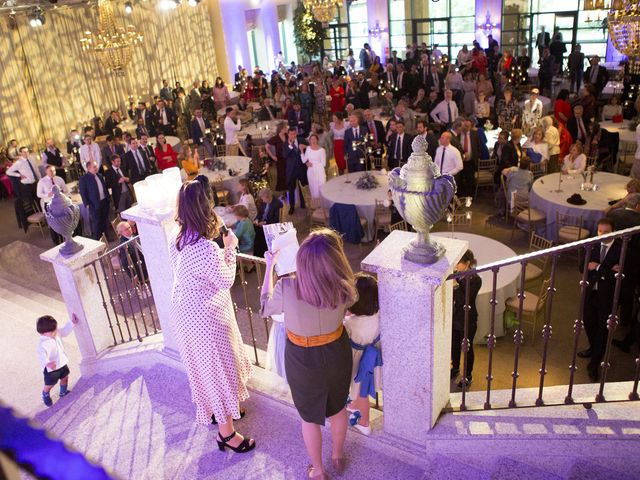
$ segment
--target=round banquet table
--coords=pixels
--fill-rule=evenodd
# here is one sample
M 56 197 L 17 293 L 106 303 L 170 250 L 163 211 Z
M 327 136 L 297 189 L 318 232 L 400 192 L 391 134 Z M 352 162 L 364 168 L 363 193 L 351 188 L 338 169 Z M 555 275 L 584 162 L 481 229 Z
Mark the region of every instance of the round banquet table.
M 610 97 L 614 95 L 618 95 L 622 94 L 625 85 L 621 82 L 612 80 L 609 80 L 603 89 L 601 95 L 604 97 Z
M 625 120 L 620 123 L 615 123 L 611 121 L 604 121 L 600 123 L 600 127 L 606 130 L 611 133 L 618 133 L 620 138 L 620 142 L 636 144 L 636 135 L 635 131 L 629 129 L 630 124 L 631 120 Z
M 213 171 L 205 167 L 200 168 L 199 173 L 208 177 L 211 182 L 216 182 L 222 180 L 224 186 L 229 192 L 229 200 L 234 205 L 239 199 L 239 180 L 246 177 L 249 171 L 250 163 L 251 158 L 242 156 L 226 156 L 221 158 L 225 160 L 227 168 L 225 170 Z M 232 169 L 239 173 L 230 177 L 228 170 Z M 181 174 L 183 181 L 187 178 L 183 169 L 181 169 Z
M 610 201 L 623 198 L 626 194 L 626 187 L 629 177 L 606 172 L 595 172 L 594 181 L 598 188 L 596 191 L 581 191 L 582 178 L 581 174 L 563 175 L 561 188 L 562 192 L 555 192 L 558 188 L 558 177 L 561 173 L 555 173 L 543 176 L 535 181 L 530 192 L 530 206 L 546 214 L 546 238 L 555 239 L 555 233 L 556 213 L 574 216 L 583 218 L 583 227 L 589 229 L 593 234 L 598 220 L 604 216 L 603 210 L 608 207 Z M 583 205 L 572 205 L 565 200 L 575 193 L 579 194 L 588 202 Z
M 470 233 L 454 232 L 453 238 L 467 241 L 477 260 L 479 266 L 516 256 L 516 252 L 506 245 L 491 238 Z M 516 295 L 520 271 L 519 263 L 500 268 L 497 279 L 495 321 L 494 334 L 499 337 L 504 335 L 504 324 L 503 317 L 505 309 L 505 303 L 507 299 Z M 478 327 L 473 343 L 485 343 L 486 337 L 490 334 L 491 320 L 491 306 L 490 302 L 493 282 L 493 274 L 490 270 L 479 274 L 482 280 L 482 285 L 476 300 L 476 306 L 478 313 Z M 436 232 L 430 235 L 435 238 L 451 238 L 451 234 L 443 232 Z
M 165 136 L 167 143 L 171 145 L 176 152 L 180 152 L 180 140 L 178 137 L 172 136 Z M 149 137 L 148 143 L 153 147 L 157 146 L 157 141 L 156 137 Z
M 229 104 L 232 105 L 237 104 L 240 98 L 240 93 L 236 91 L 233 90 L 229 92 Z
M 282 120 L 270 120 L 268 121 L 262 121 L 257 123 L 251 122 L 243 126 L 238 135 L 242 137 L 245 137 L 250 134 L 254 140 L 257 138 L 263 138 L 267 139 L 276 134 L 277 126 Z
M 359 216 L 367 220 L 367 228 L 364 239 L 366 241 L 371 241 L 374 237 L 374 232 L 375 205 L 376 200 L 381 202 L 387 199 L 388 185 L 388 174 L 380 171 L 373 171 L 380 185 L 372 190 L 361 190 L 356 187 L 356 182 L 364 172 L 355 172 L 333 178 L 321 186 L 321 193 L 325 201 L 325 208 L 330 208 L 334 203 L 349 204 L 356 206 Z

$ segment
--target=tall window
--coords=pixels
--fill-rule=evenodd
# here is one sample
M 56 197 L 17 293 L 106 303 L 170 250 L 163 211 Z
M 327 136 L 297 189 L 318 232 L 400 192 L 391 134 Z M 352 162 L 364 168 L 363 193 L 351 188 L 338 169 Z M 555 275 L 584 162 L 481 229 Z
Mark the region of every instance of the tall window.
M 357 55 L 362 46 L 369 41 L 368 26 L 368 17 L 367 0 L 354 0 L 348 7 L 350 47 L 354 50 L 354 54 Z
M 390 50 L 397 50 L 399 58 L 404 58 L 403 52 L 405 51 L 406 47 L 411 41 L 411 39 L 407 37 L 407 31 L 411 30 L 410 21 L 407 20 L 405 0 L 389 0 L 389 21 L 390 43 Z M 407 26 L 407 22 L 409 24 L 408 29 Z
M 347 51 L 349 47 L 349 25 L 347 22 L 347 16 L 346 9 L 341 5 L 338 9 L 338 14 L 329 24 L 325 31 L 325 36 L 323 44 L 323 49 L 322 56 L 328 56 L 331 60 L 344 59 L 347 57 Z

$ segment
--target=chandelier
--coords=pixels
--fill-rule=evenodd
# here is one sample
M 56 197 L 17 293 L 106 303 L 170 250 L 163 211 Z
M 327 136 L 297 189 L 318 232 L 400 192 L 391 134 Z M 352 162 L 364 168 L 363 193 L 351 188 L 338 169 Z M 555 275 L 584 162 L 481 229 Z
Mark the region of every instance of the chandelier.
M 637 1 L 629 0 L 614 0 L 607 17 L 608 21 L 608 27 L 611 40 L 615 48 L 621 53 L 627 56 L 629 60 L 630 71 L 634 73 L 640 73 L 640 5 Z
M 339 0 L 303 0 L 303 3 L 306 9 L 311 12 L 316 20 L 322 23 L 328 23 L 337 15 L 337 7 L 342 2 Z
M 93 52 L 105 68 L 109 69 L 119 76 L 124 76 L 124 70 L 131 60 L 134 46 L 143 40 L 143 35 L 137 32 L 132 25 L 124 25 L 117 21 L 114 15 L 113 0 L 98 0 L 99 21 L 97 32 L 86 31 L 80 41 L 84 50 Z

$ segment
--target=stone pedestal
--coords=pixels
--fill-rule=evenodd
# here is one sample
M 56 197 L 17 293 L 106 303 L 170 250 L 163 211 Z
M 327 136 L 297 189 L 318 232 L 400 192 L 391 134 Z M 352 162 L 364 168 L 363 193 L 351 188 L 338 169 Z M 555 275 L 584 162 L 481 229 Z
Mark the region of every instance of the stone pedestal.
M 384 429 L 386 433 L 424 443 L 426 432 L 433 427 L 441 411 L 449 403 L 451 338 L 452 324 L 452 281 L 444 282 L 468 247 L 467 241 L 437 238 L 446 247 L 446 254 L 433 265 L 419 265 L 402 259 L 402 251 L 418 234 L 408 232 L 394 231 L 362 261 L 362 269 L 377 274 L 379 286 L 381 340 L 383 363 Z
M 170 234 L 176 225 L 173 211 L 160 217 L 144 212 L 137 205 L 121 213 L 122 219 L 133 220 L 136 224 L 153 294 L 155 304 L 164 339 L 164 353 L 175 358 L 180 358 L 177 350 L 170 309 L 170 303 L 173 285 L 173 271 L 170 260 L 168 247 Z
M 113 338 L 97 279 L 96 272 L 91 264 L 105 249 L 104 243 L 84 237 L 73 237 L 76 241 L 85 247 L 80 251 L 69 257 L 64 257 L 59 253 L 61 245 L 53 248 L 41 254 L 39 259 L 52 263 L 69 316 L 75 313 L 79 320 L 74 330 L 82 357 L 80 367 L 82 375 L 90 375 L 95 371 L 98 355 L 114 344 Z M 62 326 L 68 319 L 57 319 Z M 98 269 L 102 268 L 97 264 Z

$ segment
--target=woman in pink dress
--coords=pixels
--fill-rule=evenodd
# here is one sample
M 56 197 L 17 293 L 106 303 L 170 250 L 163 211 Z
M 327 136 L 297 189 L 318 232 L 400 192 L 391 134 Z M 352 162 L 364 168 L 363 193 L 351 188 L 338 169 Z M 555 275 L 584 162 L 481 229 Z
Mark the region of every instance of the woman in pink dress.
M 223 81 L 221 77 L 217 77 L 212 92 L 214 102 L 215 110 L 217 111 L 227 106 L 230 99 L 230 96 L 228 90 Z
M 169 247 L 174 276 L 174 282 L 171 303 L 171 316 L 174 321 L 174 331 L 182 361 L 188 376 L 193 401 L 196 405 L 196 423 L 205 425 L 218 423 L 217 445 L 221 451 L 228 447 L 239 453 L 247 452 L 255 448 L 255 440 L 235 433 L 233 421 L 243 417 L 244 413 L 240 408 L 240 403 L 248 398 L 246 383 L 252 372 L 252 366 L 246 352 L 236 320 L 230 293 L 236 275 L 236 254 L 237 238 L 231 230 L 223 236 L 224 250 L 213 241 L 218 236 L 221 222 L 215 213 L 211 191 L 206 177 L 200 176 L 195 180 L 186 182 L 180 189 L 176 219 L 178 230 L 170 242 Z
M 157 145 L 155 149 L 155 153 L 159 170 L 162 171 L 169 168 L 177 166 L 177 154 L 171 145 L 167 143 L 165 136 L 160 133 L 157 137 Z

